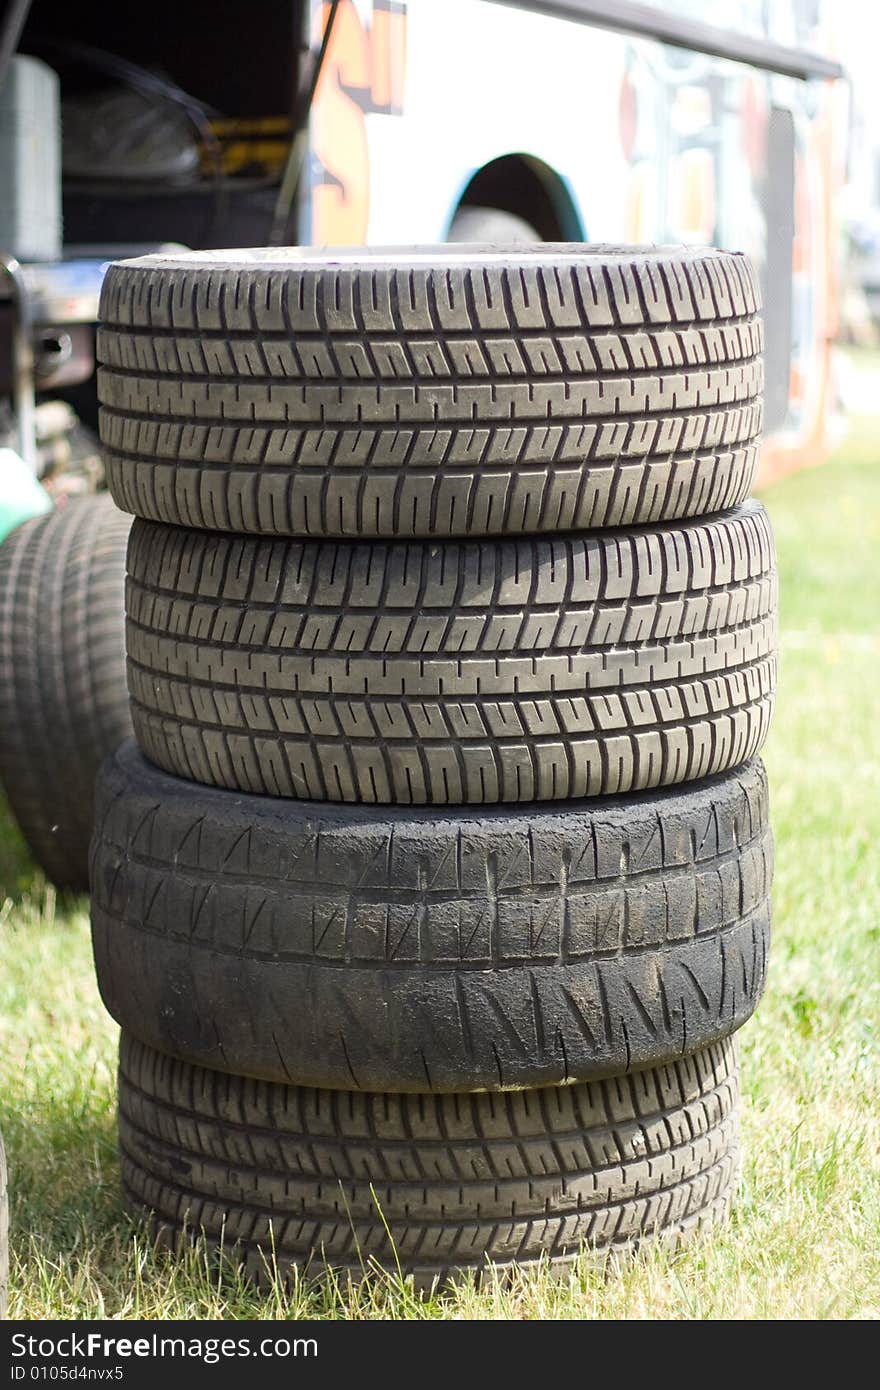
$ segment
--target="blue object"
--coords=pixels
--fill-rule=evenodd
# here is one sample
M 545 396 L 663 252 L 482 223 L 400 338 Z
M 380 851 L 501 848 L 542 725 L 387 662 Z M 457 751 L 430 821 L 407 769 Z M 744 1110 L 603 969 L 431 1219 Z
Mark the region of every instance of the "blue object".
M 53 502 L 29 467 L 14 450 L 3 447 L 0 451 L 0 544 L 10 532 L 25 521 L 52 510 Z

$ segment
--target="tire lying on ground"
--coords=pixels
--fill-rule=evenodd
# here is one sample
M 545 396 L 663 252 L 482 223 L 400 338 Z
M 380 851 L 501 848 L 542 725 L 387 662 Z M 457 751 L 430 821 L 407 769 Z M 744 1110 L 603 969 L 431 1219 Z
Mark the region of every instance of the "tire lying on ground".
M 148 758 L 171 773 L 227 788 L 318 800 L 450 804 L 508 802 L 587 797 L 694 780 L 733 767 L 758 751 L 767 731 L 775 688 L 776 580 L 772 535 L 764 508 L 752 501 L 718 517 L 590 536 L 440 544 L 318 543 L 225 537 L 142 522 L 133 525 L 128 557 L 127 614 L 128 673 L 135 735 Z
M 738 1061 L 733 1038 L 667 1066 L 584 1085 L 500 1094 L 433 1096 L 329 1091 L 251 1081 L 199 1068 L 155 1052 L 122 1033 L 119 1078 L 119 1128 L 123 1187 L 134 1209 L 151 1211 L 159 1237 L 172 1246 L 195 1235 L 237 1257 L 259 1281 L 275 1268 L 283 1280 L 294 1268 L 318 1276 L 327 1266 L 355 1278 L 376 1265 L 411 1276 L 425 1290 L 464 1272 L 485 1273 L 490 1259 L 499 1270 L 546 1260 L 567 1263 L 586 1245 L 600 1255 L 636 1246 L 649 1236 L 680 1242 L 725 1212 L 738 1170 Z
M 80 889 L 88 887 L 88 849 L 93 821 L 94 783 L 99 763 L 131 733 L 124 655 L 124 597 L 125 555 L 130 518 L 119 512 L 108 495 L 83 497 L 19 527 L 0 545 L 0 778 L 13 812 L 35 858 L 56 885 Z
M 762 332 L 756 276 L 744 256 L 708 248 L 543 245 L 533 247 L 230 251 L 147 257 L 111 266 L 103 285 L 99 339 L 101 428 L 111 491 L 121 507 L 145 518 L 213 530 L 318 537 L 411 537 L 515 534 L 639 524 L 715 512 L 744 500 L 754 475 L 762 413 Z
M 730 1034 L 749 1018 L 762 992 L 769 939 L 772 854 L 765 773 L 759 760 L 683 791 L 486 813 L 328 806 L 230 794 L 172 778 L 155 770 L 129 741 L 101 771 L 92 864 L 93 941 L 101 996 L 123 1029 L 162 1051 L 227 1072 L 329 1088 L 401 1091 L 465 1091 L 580 1081 L 669 1060 Z

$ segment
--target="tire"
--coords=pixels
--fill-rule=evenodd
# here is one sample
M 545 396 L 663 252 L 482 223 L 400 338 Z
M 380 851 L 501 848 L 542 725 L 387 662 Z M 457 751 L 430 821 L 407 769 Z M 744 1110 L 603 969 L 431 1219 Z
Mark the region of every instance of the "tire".
M 735 1031 L 751 1016 L 763 989 L 769 939 L 772 860 L 766 777 L 759 761 L 690 789 L 592 803 L 446 815 L 428 811 L 313 806 L 199 788 L 152 769 L 130 741 L 104 767 L 99 784 L 92 871 L 93 941 L 100 989 L 107 1008 L 125 1030 L 161 1051 L 231 1073 L 325 1088 L 448 1092 L 561 1084 L 669 1061 Z
M 78 499 L 16 529 L 0 547 L 0 777 L 12 810 L 37 862 L 58 887 L 81 889 L 88 887 L 88 849 L 93 823 L 94 782 L 99 765 L 131 732 L 124 659 L 124 586 L 126 545 L 130 522 L 105 495 Z
M 9 1226 L 8 1213 L 8 1183 L 6 1159 L 2 1136 L 0 1134 L 0 1320 L 5 1320 L 8 1315 Z
M 586 1245 L 600 1256 L 634 1247 L 652 1236 L 679 1242 L 725 1212 L 738 1170 L 738 1063 L 733 1039 L 666 1067 L 587 1085 L 496 1095 L 434 1097 L 325 1091 L 242 1080 L 170 1059 L 122 1034 L 119 1077 L 121 1170 L 124 1190 L 135 1211 L 151 1211 L 155 1231 L 169 1246 L 198 1235 L 238 1257 L 249 1274 L 262 1281 L 275 1264 L 282 1280 L 296 1271 L 316 1276 L 327 1267 L 356 1279 L 375 1266 L 414 1277 L 417 1288 L 428 1289 L 462 1274 L 536 1263 L 566 1264 Z
M 449 244 L 472 244 L 478 249 L 485 249 L 488 245 L 497 246 L 526 245 L 543 242 L 541 235 L 527 220 L 511 213 L 492 208 L 466 206 L 459 208 L 454 217 L 446 239 Z
M 128 668 L 135 736 L 151 761 L 176 775 L 231 789 L 305 799 L 413 804 L 487 804 L 616 794 L 702 778 L 737 765 L 757 752 L 767 732 L 775 687 L 776 585 L 772 537 L 765 511 L 754 501 L 716 518 L 609 534 L 488 544 L 404 545 L 309 543 L 222 537 L 141 522 L 133 526 L 128 558 Z
M 101 426 L 110 488 L 119 506 L 144 518 L 215 531 L 338 538 L 479 536 L 578 530 L 670 520 L 728 509 L 747 497 L 755 470 L 762 415 L 762 331 L 757 280 L 745 257 L 712 249 L 544 245 L 533 247 L 387 249 L 206 252 L 143 258 L 111 266 L 103 285 L 99 339 Z

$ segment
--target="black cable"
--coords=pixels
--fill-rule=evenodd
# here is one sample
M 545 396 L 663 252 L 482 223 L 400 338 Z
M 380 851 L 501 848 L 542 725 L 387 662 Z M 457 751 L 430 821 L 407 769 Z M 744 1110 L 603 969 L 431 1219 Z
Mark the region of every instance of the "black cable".
M 60 40 L 41 35 L 29 40 L 28 46 L 60 54 L 112 76 L 145 95 L 157 97 L 180 107 L 189 118 L 209 153 L 217 177 L 222 175 L 220 144 L 207 116 L 219 114 L 215 108 L 188 93 L 172 81 L 120 56 L 91 45 L 72 40 Z
M 269 235 L 269 245 L 278 246 L 289 244 L 290 227 L 293 203 L 300 180 L 306 149 L 307 124 L 328 49 L 340 1 L 332 0 L 320 47 L 314 63 L 309 84 L 295 114 L 290 149 L 279 189 Z
M 0 86 L 4 81 L 7 68 L 13 57 L 32 4 L 32 0 L 13 0 L 0 28 Z
M 29 46 L 58 54 L 107 74 L 146 96 L 154 97 L 179 107 L 189 119 L 203 143 L 211 161 L 213 205 L 206 227 L 206 242 L 214 241 L 224 208 L 226 179 L 223 174 L 220 143 L 210 123 L 209 114 L 219 114 L 215 108 L 188 93 L 174 82 L 123 57 L 92 45 L 73 40 L 61 40 L 42 35 L 29 39 Z

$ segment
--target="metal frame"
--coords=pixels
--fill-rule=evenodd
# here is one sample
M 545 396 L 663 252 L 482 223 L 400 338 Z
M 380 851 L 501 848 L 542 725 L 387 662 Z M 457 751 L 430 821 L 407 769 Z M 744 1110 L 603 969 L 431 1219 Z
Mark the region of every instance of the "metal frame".
M 634 0 L 490 0 L 490 3 L 502 4 L 652 39 L 674 46 L 745 64 L 778 74 L 803 80 L 811 79 L 834 80 L 845 76 L 840 64 L 815 54 L 766 39 L 738 33 L 672 13 L 653 5 L 638 3 Z
M 0 274 L 10 281 L 13 323 L 12 336 L 13 399 L 18 437 L 18 452 L 27 465 L 36 472 L 37 465 L 36 442 L 33 333 L 30 295 L 18 259 L 0 249 Z M 12 0 L 0 26 L 0 86 L 4 81 L 31 7 L 32 0 Z
M 31 7 L 32 0 L 12 0 L 0 26 L 0 85 L 6 76 L 6 70 L 15 52 Z
M 37 466 L 34 367 L 33 326 L 30 294 L 19 263 L 15 257 L 0 251 L 0 275 L 5 275 L 10 283 L 13 319 L 12 340 L 13 399 L 18 437 L 18 454 L 36 474 Z

